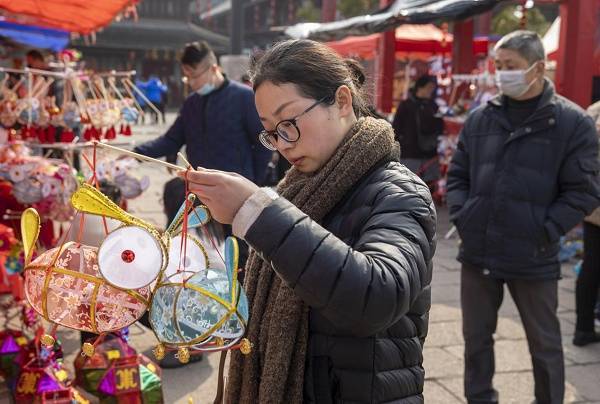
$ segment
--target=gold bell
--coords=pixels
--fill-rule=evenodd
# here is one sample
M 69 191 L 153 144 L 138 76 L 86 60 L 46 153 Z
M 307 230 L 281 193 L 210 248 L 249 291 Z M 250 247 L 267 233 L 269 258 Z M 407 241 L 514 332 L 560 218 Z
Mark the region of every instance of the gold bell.
M 153 353 L 156 359 L 156 360 L 160 361 L 160 360 L 164 359 L 165 355 L 165 349 L 164 345 L 160 344 L 154 348 Z
M 224 341 L 222 337 L 217 337 L 216 336 L 215 341 L 216 346 L 220 347 L 224 346 Z
M 41 343 L 47 347 L 49 348 L 53 346 L 55 343 L 55 338 L 48 334 L 46 334 L 41 337 Z
M 247 338 L 243 338 L 241 341 L 240 346 L 240 352 L 245 355 L 247 355 L 251 353 L 253 345 Z
M 179 347 L 177 354 L 175 355 L 182 364 L 185 364 L 189 362 L 190 358 L 190 354 L 188 349 L 184 347 L 180 348 Z
M 88 342 L 87 342 L 82 345 L 82 352 L 85 356 L 90 357 L 92 357 L 93 356 L 95 352 L 95 348 L 94 345 Z

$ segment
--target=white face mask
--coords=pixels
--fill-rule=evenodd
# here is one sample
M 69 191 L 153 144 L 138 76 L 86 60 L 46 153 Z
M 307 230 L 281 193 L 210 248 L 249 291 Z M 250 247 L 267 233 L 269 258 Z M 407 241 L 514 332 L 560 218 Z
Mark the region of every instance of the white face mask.
M 503 94 L 512 98 L 517 98 L 526 93 L 535 82 L 537 78 L 528 84 L 525 75 L 537 65 L 534 64 L 526 70 L 496 70 L 495 79 L 497 85 Z
M 211 83 L 206 83 L 199 89 L 197 91 L 198 94 L 203 96 L 208 94 L 215 90 L 215 85 Z

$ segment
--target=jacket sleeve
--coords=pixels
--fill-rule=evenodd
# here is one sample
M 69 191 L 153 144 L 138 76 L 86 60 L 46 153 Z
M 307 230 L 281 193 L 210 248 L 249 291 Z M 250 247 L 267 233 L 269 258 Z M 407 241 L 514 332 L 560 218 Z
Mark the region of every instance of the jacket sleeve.
M 253 156 L 254 178 L 256 183 L 260 184 L 264 181 L 267 166 L 272 156 L 272 152 L 263 146 L 258 139 L 259 134 L 264 128 L 256 110 L 255 104 L 252 91 L 247 93 L 249 94 L 244 97 L 245 120 L 244 125 L 246 133 L 250 142 Z
M 446 197 L 451 221 L 456 221 L 459 215 L 460 210 L 468 199 L 470 184 L 469 176 L 470 174 L 470 162 L 467 144 L 467 122 L 459 136 L 458 144 L 451 161 L 447 175 L 447 193 Z
M 340 330 L 358 336 L 370 336 L 389 327 L 407 313 L 412 302 L 422 293 L 429 293 L 431 259 L 434 252 L 435 212 L 428 190 L 423 186 L 418 192 L 409 193 L 392 186 L 371 208 L 371 214 L 358 231 L 357 240 L 351 247 L 315 222 L 287 200 L 280 197 L 269 204 L 250 227 L 245 236 L 246 241 L 271 265 L 284 282 L 291 287 L 302 300 L 322 314 Z
M 177 153 L 185 143 L 185 138 L 183 124 L 182 113 L 180 113 L 173 124 L 166 133 L 159 137 L 150 141 L 144 143 L 134 148 L 135 152 L 152 158 L 163 157 Z
M 544 226 L 548 241 L 556 241 L 563 235 L 583 220 L 584 216 L 590 213 L 600 204 L 600 190 L 599 173 L 600 165 L 598 159 L 598 139 L 594 123 L 588 115 L 581 118 L 577 125 L 574 133 L 567 146 L 566 156 L 561 166 L 558 176 L 558 196 L 549 208 Z

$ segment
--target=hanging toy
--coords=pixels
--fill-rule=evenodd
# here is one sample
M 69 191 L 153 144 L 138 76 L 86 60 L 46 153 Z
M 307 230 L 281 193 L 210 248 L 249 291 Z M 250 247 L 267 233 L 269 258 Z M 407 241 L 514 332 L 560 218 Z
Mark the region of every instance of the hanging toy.
M 134 158 L 119 159 L 121 160 L 112 161 L 109 165 L 109 171 L 113 181 L 119 188 L 124 199 L 132 199 L 137 197 L 147 190 L 150 184 L 150 180 L 148 176 L 139 177 L 130 172 L 133 171 L 140 165 Z
M 6 171 L 7 177 L 13 184 L 13 194 L 16 200 L 21 204 L 30 205 L 39 202 L 43 197 L 40 183 L 36 177 L 36 172 L 43 163 L 42 159 L 33 157 L 25 157 L 9 163 Z
M 239 343 L 245 332 L 248 316 L 248 304 L 246 296 L 237 279 L 238 261 L 238 246 L 236 238 L 228 237 L 225 242 L 225 261 L 226 271 L 214 269 L 208 266 L 208 258 L 200 243 L 187 234 L 187 227 L 196 227 L 206 224 L 209 216 L 207 210 L 202 217 L 203 207 L 194 209 L 189 216 L 185 212 L 192 204 L 193 198 L 184 203 L 183 212 L 185 217 L 198 218 L 183 223 L 185 232 L 176 235 L 171 244 L 168 267 L 155 290 L 150 311 L 150 322 L 157 338 L 160 343 L 154 351 L 157 359 L 161 359 L 167 350 L 178 350 L 176 355 L 182 364 L 190 360 L 190 349 L 198 351 L 219 351 L 238 347 L 244 352 L 249 354 L 250 344 L 246 339 Z M 172 231 L 181 221 L 181 208 L 175 222 L 168 228 Z M 209 267 L 204 270 L 203 264 Z
M 123 119 L 128 123 L 134 123 L 138 120 L 139 116 L 138 112 L 134 107 L 130 106 L 126 106 L 121 109 L 121 114 Z
M 210 265 L 209 259 L 206 249 L 198 238 L 190 234 L 186 231 L 183 235 L 183 221 L 187 217 L 187 230 L 198 228 L 207 224 L 210 220 L 210 214 L 206 207 L 202 205 L 195 207 L 187 216 L 184 211 L 195 204 L 196 198 L 195 194 L 190 194 L 188 198 L 188 205 L 184 202 L 165 232 L 171 236 L 171 241 L 169 249 L 169 259 L 163 275 L 163 279 L 168 279 L 175 282 L 183 282 L 198 272 L 205 272 Z M 184 237 L 186 241 L 185 251 L 182 251 L 182 245 Z
M 79 108 L 75 102 L 69 102 L 64 105 L 63 111 L 62 118 L 66 127 L 74 130 L 80 126 L 82 122 L 82 118 L 81 117 Z
M 42 199 L 38 203 L 34 204 L 34 208 L 45 217 L 60 222 L 66 222 L 71 220 L 74 216 L 75 212 L 70 202 L 70 198 L 77 188 L 77 182 L 74 171 L 71 167 L 64 163 L 48 165 L 44 170 L 40 172 L 37 176 L 38 181 L 42 184 Z
M 210 266 L 206 255 L 194 262 L 192 253 L 188 254 L 188 243 L 192 252 L 194 242 L 189 243 L 188 229 L 205 225 L 208 221 L 209 215 L 204 206 L 193 208 L 194 196 L 189 194 L 174 221 L 163 236 L 163 241 L 168 247 L 170 235 L 179 236 L 179 254 L 175 253 L 172 246 L 168 250 L 166 267 L 169 271 L 162 272 L 153 294 L 149 319 L 154 332 L 160 343 L 154 350 L 156 358 L 160 360 L 168 350 L 176 350 L 178 359 L 183 363 L 189 361 L 190 350 L 201 351 L 225 351 L 238 348 L 244 354 L 250 354 L 253 344 L 244 337 L 248 318 L 248 303 L 246 295 L 238 280 L 238 246 L 236 238 L 228 237 L 225 242 L 225 271 Z M 176 166 L 109 145 L 98 143 L 97 146 L 181 170 L 181 167 Z M 115 250 L 122 251 L 122 260 L 135 259 L 136 255 L 120 249 Z M 180 233 L 176 230 L 181 223 L 183 227 Z M 114 265 L 123 274 L 122 266 Z M 203 269 L 202 263 L 208 264 L 209 268 Z M 199 243 L 197 247 L 204 252 Z M 171 240 L 171 245 L 175 245 L 175 241 Z
M 92 186 L 83 183 L 71 198 L 72 206 L 81 212 L 109 217 L 120 221 L 125 225 L 108 234 L 99 248 L 89 246 L 74 242 L 67 242 L 42 254 L 31 262 L 31 254 L 39 233 L 39 216 L 34 209 L 27 209 L 23 214 L 21 220 L 23 242 L 25 253 L 25 288 L 27 300 L 36 311 L 51 323 L 98 334 L 120 330 L 138 320 L 146 310 L 150 299 L 151 284 L 156 280 L 166 265 L 167 247 L 156 229 L 149 224 L 126 213 Z M 50 345 L 53 341 L 48 337 L 45 342 Z

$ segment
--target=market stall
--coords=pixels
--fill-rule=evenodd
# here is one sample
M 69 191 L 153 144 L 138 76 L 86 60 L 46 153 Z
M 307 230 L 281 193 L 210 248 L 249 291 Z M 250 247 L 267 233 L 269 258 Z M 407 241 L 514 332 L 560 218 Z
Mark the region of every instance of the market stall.
M 397 59 L 404 58 L 418 58 L 427 59 L 434 55 L 443 55 L 448 56 L 452 54 L 453 38 L 452 34 L 432 24 L 415 25 L 411 24 L 405 24 L 395 28 L 395 55 Z M 377 54 L 381 37 L 378 33 L 365 36 L 350 36 L 338 41 L 326 42 L 329 46 L 345 57 L 356 57 L 367 60 L 373 59 Z M 488 55 L 489 38 L 481 37 L 473 39 L 473 55 Z
M 120 157 L 113 152 L 97 152 L 96 142 L 128 147 L 133 142 L 137 118 L 144 113 L 140 101 L 159 112 L 133 82 L 134 71 L 95 72 L 83 68 L 76 52 L 65 51 L 57 54 L 54 63 L 43 68 L 0 67 L 0 377 L 7 386 L 14 402 L 58 403 L 123 402 L 163 403 L 160 367 L 129 346 L 127 327 L 140 317 L 149 306 L 151 288 L 144 284 L 134 296 L 107 282 L 105 276 L 98 273 L 98 246 L 85 245 L 83 240 L 94 221 L 89 215 L 86 226 L 85 212 L 110 199 L 97 191 L 102 182 L 114 184 L 122 198 L 117 208 L 125 215 L 126 201 L 140 195 L 148 188 L 149 178 L 136 175 L 137 159 Z M 42 1 L 0 1 L 0 33 L 3 43 L 60 51 L 68 44 L 71 34 L 91 34 L 112 21 L 119 14 L 131 12 L 132 1 Z M 83 345 L 77 368 L 86 370 L 75 379 L 63 364 L 62 346 L 56 332 L 60 326 L 104 335 Z M 98 199 L 74 206 L 73 202 L 86 186 L 88 183 Z M 105 217 L 100 219 L 100 228 L 109 236 Z M 105 346 L 122 348 L 115 357 L 114 350 L 107 353 Z

